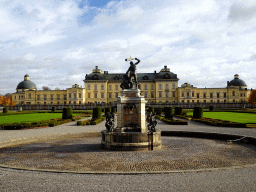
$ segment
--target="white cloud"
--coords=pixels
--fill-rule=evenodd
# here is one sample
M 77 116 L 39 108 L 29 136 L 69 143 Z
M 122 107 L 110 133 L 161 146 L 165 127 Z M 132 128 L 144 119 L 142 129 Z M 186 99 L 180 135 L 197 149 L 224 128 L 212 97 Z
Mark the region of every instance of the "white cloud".
M 179 85 L 187 81 L 197 87 L 225 86 L 227 80 L 231 80 L 234 74 L 239 73 L 244 75 L 240 77 L 245 80 L 249 87 L 256 87 L 255 81 L 250 80 L 254 76 L 256 33 L 255 1 L 244 0 L 234 1 L 201 0 L 195 1 L 186 0 L 180 1 L 168 1 L 146 0 L 138 1 L 134 0 L 110 1 L 103 7 L 90 7 L 88 2 L 84 7 L 79 6 L 80 0 L 44 1 L 16 0 L 12 1 L 0 1 L 0 59 L 0 66 L 4 75 L 3 79 L 14 79 L 11 85 L 9 81 L 2 82 L 11 88 L 1 87 L 1 91 L 14 92 L 17 84 L 21 81 L 26 73 L 30 73 L 36 84 L 55 87 L 57 86 L 64 89 L 75 83 L 82 85 L 82 80 L 86 74 L 89 74 L 96 65 L 104 71 L 111 73 L 126 71 L 128 66 L 124 59 L 131 56 L 138 57 L 141 61 L 138 67 L 138 72 L 147 72 L 160 71 L 166 64 L 180 79 Z

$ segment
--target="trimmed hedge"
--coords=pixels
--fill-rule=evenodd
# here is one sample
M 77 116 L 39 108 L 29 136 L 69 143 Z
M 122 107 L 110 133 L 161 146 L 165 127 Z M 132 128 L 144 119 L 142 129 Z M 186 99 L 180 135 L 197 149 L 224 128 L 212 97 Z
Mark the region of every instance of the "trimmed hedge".
M 116 113 L 117 111 L 117 107 L 112 107 L 111 110 L 111 112 Z
M 6 130 L 12 130 L 28 128 L 35 127 L 46 127 L 50 126 L 51 127 L 62 124 L 66 123 L 71 122 L 71 119 L 65 119 L 67 120 L 59 119 L 54 119 L 52 120 L 46 120 L 37 122 L 29 123 L 10 123 L 0 124 L 0 127 Z
M 9 111 L 7 107 L 6 107 L 4 108 L 3 109 L 3 113 L 8 113 L 8 111 Z
M 168 119 L 170 118 L 171 120 L 173 117 L 173 107 L 165 107 L 165 118 Z
M 154 112 L 154 107 L 149 107 L 148 110 L 148 112 Z
M 95 125 L 105 120 L 107 118 L 103 117 L 99 119 L 94 119 L 82 121 L 77 121 L 77 125 L 84 125 L 82 126 L 89 125 Z
M 182 107 L 175 107 L 175 115 L 182 115 Z
M 105 114 L 108 114 L 106 113 L 111 112 L 111 110 L 108 106 L 106 109 L 105 107 Z
M 52 112 L 56 112 L 56 107 L 52 107 Z
M 72 108 L 70 107 L 65 107 L 67 108 L 63 108 L 62 119 L 72 119 Z
M 97 107 L 93 108 L 93 114 L 92 119 L 100 119 L 102 116 L 102 111 L 101 107 Z
M 211 113 L 214 109 L 214 107 L 213 106 L 209 106 L 209 110 Z
M 158 114 L 160 116 L 162 112 L 162 108 L 157 108 L 159 107 L 155 108 L 154 109 L 154 110 L 157 116 Z
M 203 115 L 203 107 L 194 107 L 193 116 L 193 118 L 200 119 L 202 119 Z
M 159 116 L 156 116 L 156 118 L 168 124 L 175 125 L 188 125 L 188 122 L 180 120 L 167 119 L 163 117 Z

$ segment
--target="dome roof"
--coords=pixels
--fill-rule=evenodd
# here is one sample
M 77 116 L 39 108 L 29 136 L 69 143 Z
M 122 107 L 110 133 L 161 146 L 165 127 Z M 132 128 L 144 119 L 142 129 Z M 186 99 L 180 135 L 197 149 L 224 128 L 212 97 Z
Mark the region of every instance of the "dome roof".
M 239 79 L 239 75 L 235 74 L 237 75 L 234 75 L 234 79 L 229 82 L 228 81 L 228 86 L 247 86 L 245 82 L 243 80 Z
M 29 75 L 26 74 L 24 77 L 24 81 L 23 81 L 18 84 L 16 89 L 37 89 L 36 85 L 31 81 L 29 79 Z

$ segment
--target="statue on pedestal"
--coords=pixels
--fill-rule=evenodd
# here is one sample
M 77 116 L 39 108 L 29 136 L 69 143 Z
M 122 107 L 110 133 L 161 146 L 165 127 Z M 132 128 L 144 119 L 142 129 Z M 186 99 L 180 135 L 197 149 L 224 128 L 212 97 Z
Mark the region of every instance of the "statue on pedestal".
M 150 112 L 147 117 L 147 119 L 146 119 L 149 124 L 147 126 L 149 131 L 154 132 L 156 131 L 155 126 L 156 128 L 157 122 L 155 117 L 155 113 Z
M 108 112 L 106 116 L 106 121 L 105 126 L 106 128 L 109 132 L 114 131 L 115 124 L 114 123 L 114 116 L 113 112 L 112 114 Z
M 136 58 L 130 58 L 132 57 L 125 59 L 125 61 L 130 61 L 130 66 L 126 73 L 122 79 L 123 79 L 123 83 L 121 84 L 121 88 L 124 89 L 131 89 L 133 85 L 132 81 L 132 77 L 134 77 L 135 82 L 136 86 L 136 89 L 138 84 L 137 79 L 137 72 L 136 65 L 138 65 L 140 62 L 140 60 Z M 129 60 L 137 60 L 137 62 L 135 63 Z

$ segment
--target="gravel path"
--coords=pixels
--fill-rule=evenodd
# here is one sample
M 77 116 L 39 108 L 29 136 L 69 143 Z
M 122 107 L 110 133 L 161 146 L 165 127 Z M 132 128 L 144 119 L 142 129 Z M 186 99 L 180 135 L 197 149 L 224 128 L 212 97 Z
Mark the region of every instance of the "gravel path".
M 172 174 L 149 174 L 127 175 L 121 175 L 109 174 L 105 175 L 95 174 L 82 174 L 60 173 L 16 170 L 7 168 L 0 168 L 0 191 L 256 191 L 256 167 L 248 167 L 241 169 L 234 169 L 218 171 L 202 172 L 170 173 Z M 60 126 L 36 129 L 18 130 L 0 130 L 0 142 L 14 139 L 59 134 L 63 134 L 85 132 L 103 131 L 105 122 L 103 122 L 95 126 L 76 126 L 76 122 L 72 122 Z M 158 128 L 164 131 L 170 130 L 173 131 L 193 131 L 217 133 L 223 133 L 256 137 L 256 129 L 242 128 L 225 128 L 208 126 L 189 121 L 189 125 L 180 126 L 174 125 L 168 125 L 162 122 L 158 122 Z

